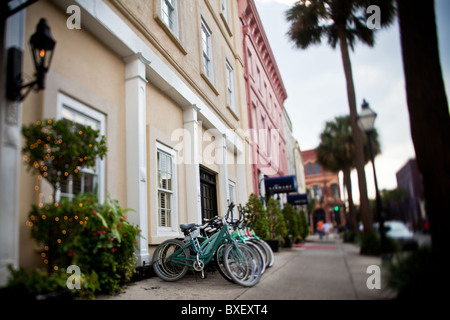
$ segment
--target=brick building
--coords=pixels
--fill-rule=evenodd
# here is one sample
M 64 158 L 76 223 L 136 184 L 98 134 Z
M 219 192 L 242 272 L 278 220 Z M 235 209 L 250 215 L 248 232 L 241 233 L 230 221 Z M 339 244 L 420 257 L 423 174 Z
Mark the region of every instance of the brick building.
M 333 173 L 323 169 L 318 162 L 315 149 L 302 151 L 305 171 L 305 180 L 306 188 L 310 190 L 310 195 L 311 199 L 316 199 L 316 205 L 310 217 L 311 226 L 315 226 L 318 221 L 321 220 L 331 223 L 336 226 L 345 225 L 345 212 L 341 198 L 340 186 L 338 173 Z

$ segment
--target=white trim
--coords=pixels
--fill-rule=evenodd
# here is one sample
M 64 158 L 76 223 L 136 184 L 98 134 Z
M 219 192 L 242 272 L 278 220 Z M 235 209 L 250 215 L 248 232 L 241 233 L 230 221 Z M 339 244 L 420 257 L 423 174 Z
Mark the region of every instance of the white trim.
M 225 59 L 226 81 L 226 85 L 227 103 L 232 111 L 235 113 L 237 112 L 236 108 L 235 95 L 236 90 L 235 89 L 235 78 L 234 80 L 235 74 L 234 69 L 228 60 L 229 59 Z
M 143 238 L 137 237 L 138 247 L 136 255 L 139 266 L 150 263 L 150 255 L 148 249 L 148 215 L 147 180 L 147 165 L 146 152 L 147 148 L 146 133 L 146 87 L 145 70 L 150 62 L 139 53 L 124 58 L 126 63 L 125 74 L 125 100 L 126 146 L 125 150 L 126 154 L 127 207 L 135 210 L 133 214 L 129 214 L 128 220 L 141 228 L 141 234 Z
M 202 61 L 202 67 L 201 71 L 209 80 L 213 85 L 215 84 L 214 77 L 214 65 L 213 52 L 212 45 L 213 47 L 212 38 L 212 34 L 211 30 L 208 25 L 203 18 L 201 18 L 200 39 L 200 44 L 202 55 L 201 59 Z M 203 33 L 206 37 L 206 51 L 205 53 L 203 42 Z M 204 69 L 206 65 L 206 70 Z M 205 56 L 206 53 L 206 58 Z
M 0 219 L 0 287 L 6 285 L 10 274 L 6 266 L 11 265 L 16 269 L 19 265 L 20 232 L 22 227 L 19 227 L 20 197 L 21 153 L 21 146 L 22 102 L 7 102 L 5 91 L 5 82 L 6 72 L 1 71 L 0 82 L 3 88 L 0 89 L 0 206 L 1 210 Z M 4 34 L 0 35 L 0 39 L 3 61 L 0 61 L 0 70 L 6 70 L 6 65 L 7 49 L 13 46 L 22 49 L 24 55 L 30 53 L 25 48 L 25 30 L 26 10 L 22 10 L 4 21 Z M 24 0 L 14 0 L 11 4 L 15 6 L 22 4 Z
M 172 185 L 171 204 L 170 227 L 163 227 L 159 226 L 159 208 L 158 203 L 159 199 L 158 196 L 159 188 L 158 173 L 159 169 L 158 162 L 155 158 L 156 173 L 155 171 L 156 177 L 155 176 L 156 186 L 156 194 L 157 202 L 156 200 L 157 225 L 157 236 L 179 236 L 178 227 L 178 195 L 177 172 L 177 161 L 176 157 L 177 155 L 177 151 L 164 145 L 157 141 L 156 142 L 156 151 L 155 156 L 157 157 L 159 151 L 160 151 L 169 155 L 172 157 Z
M 169 1 L 167 0 L 160 0 L 160 11 L 159 13 L 161 17 L 161 20 L 172 33 L 178 38 L 179 38 L 179 18 L 178 1 L 176 0 L 172 0 L 173 2 L 174 3 L 167 4 L 168 10 L 172 10 L 172 26 L 166 21 L 165 17 L 170 18 L 169 16 L 165 14 L 163 9 L 164 5 L 163 2 L 166 3 Z

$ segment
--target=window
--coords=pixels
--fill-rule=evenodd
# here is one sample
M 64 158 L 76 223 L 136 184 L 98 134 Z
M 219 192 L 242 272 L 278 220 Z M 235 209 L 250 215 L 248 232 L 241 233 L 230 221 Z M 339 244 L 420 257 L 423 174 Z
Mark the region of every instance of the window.
M 250 76 L 253 72 L 252 61 L 252 55 L 250 51 L 248 49 L 247 54 L 247 62 L 248 72 Z
M 262 90 L 261 89 L 261 73 L 259 67 L 257 67 L 257 77 L 256 81 L 258 89 Z
M 340 198 L 339 193 L 339 188 L 337 184 L 332 184 L 331 187 L 331 191 L 333 199 L 334 200 L 338 200 Z
M 63 197 L 72 200 L 78 193 L 92 193 L 96 192 L 101 204 L 105 199 L 105 161 L 98 158 L 95 165 L 91 167 L 86 167 L 80 168 L 81 176 L 76 178 L 70 176 L 66 183 L 59 186 L 59 191 L 56 196 L 58 202 Z M 106 127 L 106 116 L 99 112 L 65 95 L 61 94 L 58 97 L 58 117 L 70 120 L 74 122 L 87 126 L 100 131 L 100 135 L 105 135 Z
M 212 82 L 213 76 L 212 56 L 211 39 L 211 33 L 209 29 L 203 20 L 201 22 L 201 35 L 202 57 L 202 66 L 204 75 Z
M 313 168 L 312 163 L 309 162 L 307 165 L 308 169 L 308 175 L 313 175 Z
M 322 189 L 320 185 L 313 185 L 312 188 L 312 198 L 319 200 L 321 200 L 322 196 Z
M 263 115 L 262 117 L 261 115 L 262 126 L 262 130 L 259 130 L 259 134 L 263 134 L 262 135 L 260 138 L 260 146 L 262 146 L 262 149 L 266 155 L 267 153 L 267 148 L 268 142 L 266 141 L 270 139 L 266 125 L 266 120 Z
M 226 61 L 226 73 L 227 93 L 227 103 L 231 110 L 235 111 L 235 107 L 234 102 L 235 98 L 234 97 L 234 74 L 233 69 L 229 63 L 230 62 Z
M 221 0 L 221 12 L 222 14 L 226 21 L 227 19 L 228 21 L 227 5 L 227 1 L 229 0 Z
M 252 104 L 252 127 L 254 135 L 254 143 L 255 141 L 257 145 L 258 143 L 258 136 L 257 121 L 256 105 L 254 104 Z
M 175 231 L 177 225 L 176 188 L 176 175 L 175 154 L 173 150 L 161 144 L 157 143 L 157 195 L 158 217 L 158 226 L 160 231 Z
M 162 1 L 161 6 L 162 19 L 163 21 L 171 31 L 175 31 L 176 21 L 176 17 L 175 0 L 160 0 Z
M 181 29 L 183 25 L 183 16 L 179 13 L 183 11 L 183 6 L 186 1 L 172 0 L 153 0 L 155 7 L 155 13 L 154 18 L 158 24 L 177 48 L 179 49 L 182 54 L 186 55 L 187 52 L 183 45 L 183 30 Z
M 316 174 L 320 174 L 320 167 L 318 162 L 315 162 L 315 172 Z
M 229 180 L 228 183 L 229 199 L 229 203 L 234 203 L 235 205 L 234 209 L 233 210 L 233 218 L 237 218 L 236 212 L 237 213 L 236 209 L 238 204 L 237 205 L 236 196 L 236 185 L 233 181 Z

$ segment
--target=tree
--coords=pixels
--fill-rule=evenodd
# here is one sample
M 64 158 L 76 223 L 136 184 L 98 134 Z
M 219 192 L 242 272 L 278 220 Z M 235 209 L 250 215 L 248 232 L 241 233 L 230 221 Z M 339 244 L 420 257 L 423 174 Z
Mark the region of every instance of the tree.
M 410 221 L 408 212 L 402 212 L 402 204 L 405 200 L 407 194 L 405 189 L 401 187 L 396 188 L 391 190 L 385 189 L 381 191 L 381 194 L 383 209 L 386 214 L 386 220 L 393 220 L 398 219 Z
M 81 175 L 80 168 L 94 166 L 98 156 L 102 159 L 106 154 L 107 150 L 105 137 L 99 135 L 99 131 L 71 121 L 66 119 L 57 120 L 47 119 L 49 120 L 38 121 L 22 128 L 22 133 L 25 139 L 25 143 L 22 151 L 24 158 L 29 170 L 33 171 L 46 180 L 52 185 L 54 193 L 53 201 L 56 202 L 56 193 L 60 185 L 68 180 L 71 176 L 74 178 Z
M 355 144 L 354 144 L 349 116 L 339 116 L 333 121 L 327 122 L 323 131 L 320 136 L 321 141 L 316 151 L 318 161 L 324 169 L 337 173 L 343 171 L 345 185 L 347 190 L 349 205 L 349 219 L 350 231 L 356 233 L 358 230 L 356 215 L 356 210 L 353 201 L 351 180 L 350 176 L 351 170 L 355 168 Z M 376 155 L 380 153 L 380 145 L 378 139 L 378 134 L 376 130 L 372 134 L 374 153 Z M 370 155 L 367 137 L 364 135 L 364 165 L 370 160 Z
M 295 242 L 299 236 L 300 234 L 300 223 L 299 218 L 300 220 L 299 214 L 290 203 L 285 203 L 283 209 L 282 208 L 282 213 L 284 217 L 287 233 L 286 239 L 287 238 L 288 238 L 291 244 Z
M 430 224 L 432 251 L 436 266 L 443 266 L 448 252 L 447 244 L 448 240 L 448 227 L 450 223 L 450 165 L 450 121 L 449 108 L 442 75 L 437 38 L 434 7 L 434 1 L 419 1 L 397 0 L 403 60 L 411 133 L 416 155 L 417 163 L 423 177 L 425 204 Z M 443 285 L 439 276 L 439 283 Z
M 264 205 L 261 199 L 253 193 L 251 193 L 248 200 L 245 210 L 249 215 L 249 219 L 251 226 L 254 231 L 256 235 L 263 239 L 269 239 L 269 231 L 268 218 L 267 213 L 264 207 Z
M 372 47 L 374 43 L 374 29 L 369 28 L 366 23 L 370 15 L 366 11 L 370 5 L 377 5 L 381 13 L 379 23 L 380 27 L 385 27 L 392 23 L 395 15 L 395 8 L 392 0 L 299 0 L 286 14 L 287 19 L 291 24 L 287 35 L 299 48 L 304 49 L 314 44 L 320 44 L 323 38 L 327 38 L 329 44 L 335 49 L 339 42 L 347 86 L 347 91 L 353 140 L 355 145 L 355 165 L 357 169 L 361 211 L 365 234 L 370 234 L 374 232 L 367 193 L 367 189 L 364 166 L 363 137 L 357 125 L 356 97 L 349 53 L 349 47 L 353 50 L 356 39 Z
M 271 197 L 268 201 L 267 204 L 268 226 L 269 230 L 269 240 L 283 240 L 287 234 L 287 230 L 285 221 L 280 205 L 278 201 Z

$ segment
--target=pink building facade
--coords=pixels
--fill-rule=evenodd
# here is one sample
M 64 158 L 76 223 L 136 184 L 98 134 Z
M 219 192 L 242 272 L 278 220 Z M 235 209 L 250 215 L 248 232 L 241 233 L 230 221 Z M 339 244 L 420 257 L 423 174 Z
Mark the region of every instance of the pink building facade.
M 245 73 L 245 77 L 249 126 L 251 130 L 252 160 L 252 176 L 254 193 L 259 195 L 262 187 L 264 177 L 274 177 L 287 175 L 286 144 L 283 127 L 283 109 L 287 94 L 271 48 L 255 5 L 254 0 L 239 0 L 239 15 L 242 26 Z

